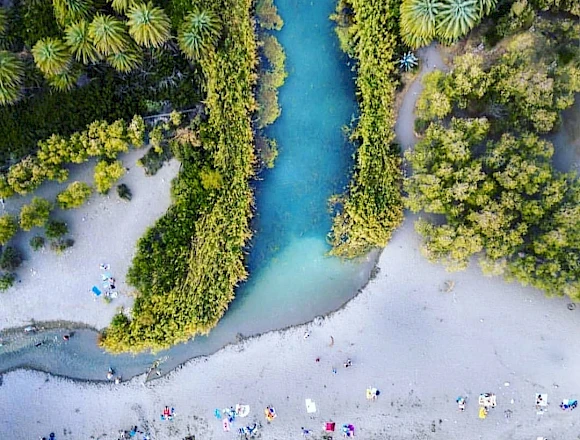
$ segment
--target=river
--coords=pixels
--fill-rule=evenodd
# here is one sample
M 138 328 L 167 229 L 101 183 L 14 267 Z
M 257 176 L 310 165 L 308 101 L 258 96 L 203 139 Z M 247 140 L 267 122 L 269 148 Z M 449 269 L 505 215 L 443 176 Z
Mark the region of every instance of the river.
M 31 336 L 20 333 L 11 337 L 11 342 L 0 348 L 0 371 L 18 368 L 33 368 L 77 379 L 104 380 L 109 366 L 125 379 L 145 372 L 155 359 L 162 359 L 161 372 L 167 372 L 193 357 L 211 354 L 226 345 L 245 337 L 306 322 L 337 309 L 355 295 L 368 279 L 373 263 L 371 256 L 356 262 L 344 262 L 326 255 L 329 249 L 325 238 L 331 226 L 331 214 L 328 209 L 328 199 L 333 194 L 342 192 L 348 183 L 354 150 L 343 134 L 342 127 L 349 124 L 356 114 L 356 108 L 353 73 L 340 49 L 329 17 L 335 6 L 335 0 L 320 0 L 309 2 L 294 0 L 277 0 L 277 6 L 285 22 L 284 28 L 276 35 L 286 51 L 288 77 L 280 92 L 281 116 L 266 133 L 278 141 L 279 155 L 274 169 L 266 171 L 254 185 L 256 196 L 256 215 L 253 225 L 255 235 L 250 247 L 247 262 L 250 274 L 248 282 L 238 288 L 236 298 L 220 323 L 209 335 L 156 354 L 126 355 L 112 356 L 98 348 L 95 331 L 77 329 L 69 342 L 63 341 L 62 335 L 69 330 L 47 330 Z

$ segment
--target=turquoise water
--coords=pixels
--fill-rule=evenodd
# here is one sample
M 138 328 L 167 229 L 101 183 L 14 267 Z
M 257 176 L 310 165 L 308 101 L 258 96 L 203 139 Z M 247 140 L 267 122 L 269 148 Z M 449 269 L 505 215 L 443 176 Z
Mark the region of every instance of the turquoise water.
M 266 171 L 255 185 L 256 199 L 255 236 L 248 250 L 249 280 L 237 290 L 237 297 L 224 318 L 208 337 L 202 337 L 155 356 L 166 359 L 161 369 L 167 371 L 192 357 L 211 353 L 236 339 L 239 334 L 248 336 L 305 322 L 336 309 L 353 296 L 367 280 L 370 267 L 369 262 L 346 263 L 326 255 L 329 249 L 325 238 L 331 226 L 331 215 L 328 210 L 328 197 L 344 190 L 352 164 L 353 150 L 344 137 L 341 128 L 350 122 L 356 111 L 354 88 L 352 74 L 338 46 L 338 42 L 328 17 L 335 7 L 334 0 L 319 0 L 308 2 L 293 0 L 278 0 L 276 4 L 285 22 L 283 30 L 276 35 L 286 51 L 288 78 L 280 93 L 281 116 L 266 133 L 278 141 L 279 155 L 274 169 Z M 125 356 L 110 356 L 97 348 L 95 333 L 79 329 L 69 343 L 63 343 L 59 331 L 46 332 L 0 348 L 5 353 L 0 359 L 0 370 L 25 366 L 83 379 L 103 379 L 110 364 L 125 378 L 144 372 L 154 359 L 153 355 Z

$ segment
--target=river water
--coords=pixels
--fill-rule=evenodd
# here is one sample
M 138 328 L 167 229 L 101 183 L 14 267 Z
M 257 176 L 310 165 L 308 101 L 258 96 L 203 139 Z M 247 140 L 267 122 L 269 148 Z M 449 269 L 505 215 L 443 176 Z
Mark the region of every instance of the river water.
M 372 264 L 371 257 L 355 262 L 345 262 L 326 256 L 329 249 L 325 238 L 332 224 L 327 201 L 331 195 L 343 191 L 348 182 L 354 150 L 342 133 L 342 127 L 350 123 L 356 112 L 353 74 L 338 46 L 332 23 L 328 18 L 335 6 L 335 0 L 319 0 L 308 2 L 297 0 L 277 0 L 277 5 L 286 25 L 277 35 L 286 52 L 289 77 L 280 92 L 281 116 L 266 133 L 278 141 L 279 155 L 274 169 L 266 171 L 255 184 L 256 200 L 255 235 L 248 252 L 249 281 L 237 289 L 237 296 L 224 318 L 208 337 L 202 337 L 157 354 L 126 355 L 112 356 L 97 347 L 95 331 L 77 330 L 66 344 L 61 337 L 68 330 L 47 330 L 31 336 L 20 333 L 0 349 L 0 371 L 22 367 L 33 368 L 79 379 L 104 380 L 109 366 L 125 379 L 145 372 L 155 359 L 162 359 L 161 371 L 166 372 L 193 357 L 210 354 L 239 338 L 310 321 L 315 317 L 335 310 L 355 295 L 368 279 Z

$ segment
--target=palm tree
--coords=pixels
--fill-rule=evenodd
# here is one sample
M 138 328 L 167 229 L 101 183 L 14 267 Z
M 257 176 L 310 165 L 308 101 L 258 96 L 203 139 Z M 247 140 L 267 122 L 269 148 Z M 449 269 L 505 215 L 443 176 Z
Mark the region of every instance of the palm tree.
M 48 37 L 40 40 L 36 43 L 32 49 L 32 53 L 37 67 L 47 76 L 58 75 L 68 68 L 71 57 L 67 47 L 60 39 Z
M 199 59 L 204 54 L 215 47 L 221 32 L 221 24 L 219 18 L 212 11 L 206 11 L 194 10 L 187 15 L 178 32 L 178 42 L 181 49 L 187 58 L 192 59 Z
M 436 16 L 442 5 L 439 0 L 406 0 L 401 4 L 400 13 L 400 25 L 403 41 L 409 46 L 414 49 L 429 44 L 436 34 Z
M 0 104 L 3 105 L 12 104 L 17 101 L 20 96 L 20 90 L 23 78 L 24 67 L 22 61 L 13 53 L 5 51 L 0 51 Z
M 452 42 L 468 33 L 478 22 L 480 18 L 479 11 L 478 0 L 445 0 L 438 15 L 439 22 L 437 26 L 437 33 L 440 38 L 448 42 Z
M 111 3 L 112 8 L 119 14 L 123 14 L 124 13 L 134 4 L 134 0 L 112 0 Z
M 483 15 L 488 15 L 495 7 L 497 3 L 497 0 L 478 0 L 479 12 L 481 17 L 485 16 Z
M 60 91 L 66 91 L 70 90 L 75 86 L 78 79 L 80 75 L 80 71 L 74 68 L 70 68 L 58 74 L 48 77 L 48 81 L 51 86 L 56 89 Z
M 144 4 L 142 3 L 131 8 L 127 15 L 128 19 L 129 33 L 137 43 L 146 47 L 160 47 L 170 38 L 171 24 L 169 18 L 165 12 L 161 8 L 153 6 L 151 2 Z
M 82 19 L 88 18 L 93 8 L 91 0 L 53 0 L 53 7 L 56 19 L 61 26 L 64 26 L 67 22 Z
M 133 48 L 129 48 L 123 51 L 113 54 L 107 57 L 107 62 L 115 69 L 120 72 L 127 73 L 134 69 L 141 63 L 142 59 L 140 51 Z
M 99 55 L 97 51 L 89 37 L 89 25 L 87 21 L 83 20 L 68 25 L 65 29 L 65 41 L 77 61 L 86 64 L 93 63 L 99 60 Z
M 5 8 L 4 7 L 0 7 L 0 35 L 5 33 L 4 32 L 6 31 L 8 23 L 8 16 Z
M 92 40 L 95 47 L 100 54 L 107 56 L 121 52 L 128 47 L 129 40 L 125 25 L 122 21 L 109 15 L 96 14 L 88 29 L 89 36 Z

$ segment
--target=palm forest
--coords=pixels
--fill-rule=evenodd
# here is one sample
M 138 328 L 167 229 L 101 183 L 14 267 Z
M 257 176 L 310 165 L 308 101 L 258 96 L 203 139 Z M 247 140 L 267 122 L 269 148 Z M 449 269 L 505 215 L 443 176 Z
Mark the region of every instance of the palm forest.
M 61 252 L 74 243 L 66 239 L 66 226 L 52 216 L 55 209 L 78 209 L 95 193 L 107 194 L 125 171 L 119 156 L 130 149 L 144 149 L 140 163 L 148 174 L 154 174 L 170 156 L 182 164 L 172 184 L 170 208 L 140 239 L 126 280 L 137 290 L 131 315 L 120 312 L 101 334 L 100 344 L 111 352 L 157 350 L 208 332 L 217 324 L 234 298 L 236 286 L 249 276 L 243 259 L 252 236 L 251 224 L 254 208 L 252 182 L 263 167 L 275 167 L 276 143 L 262 132 L 280 116 L 278 93 L 286 78 L 284 50 L 274 35 L 284 24 L 272 0 L 16 0 L 0 12 L 0 198 L 31 194 L 45 181 L 67 182 L 67 186 L 53 201 L 34 196 L 17 217 L 0 216 L 1 289 L 9 289 L 21 257 L 9 241 L 21 229 L 43 228 L 55 251 Z M 458 271 L 477 257 L 484 272 L 537 287 L 547 293 L 580 298 L 580 184 L 575 173 L 558 171 L 551 161 L 554 150 L 549 137 L 562 125 L 562 112 L 573 105 L 580 88 L 580 3 L 572 0 L 339 0 L 332 16 L 338 40 L 354 72 L 360 114 L 347 132 L 357 149 L 349 186 L 330 200 L 336 214 L 328 238 L 333 256 L 352 259 L 387 245 L 407 209 L 423 213 L 415 228 L 422 236 L 425 257 Z M 430 73 L 423 78 L 424 89 L 417 102 L 415 129 L 420 142 L 404 156 L 395 141 L 396 99 L 418 72 L 415 51 L 433 42 L 449 55 L 449 70 Z M 94 186 L 69 179 L 69 165 L 90 162 L 94 168 Z M 44 237 L 32 237 L 30 247 L 42 247 Z M 131 191 L 118 185 L 119 196 L 130 199 Z

